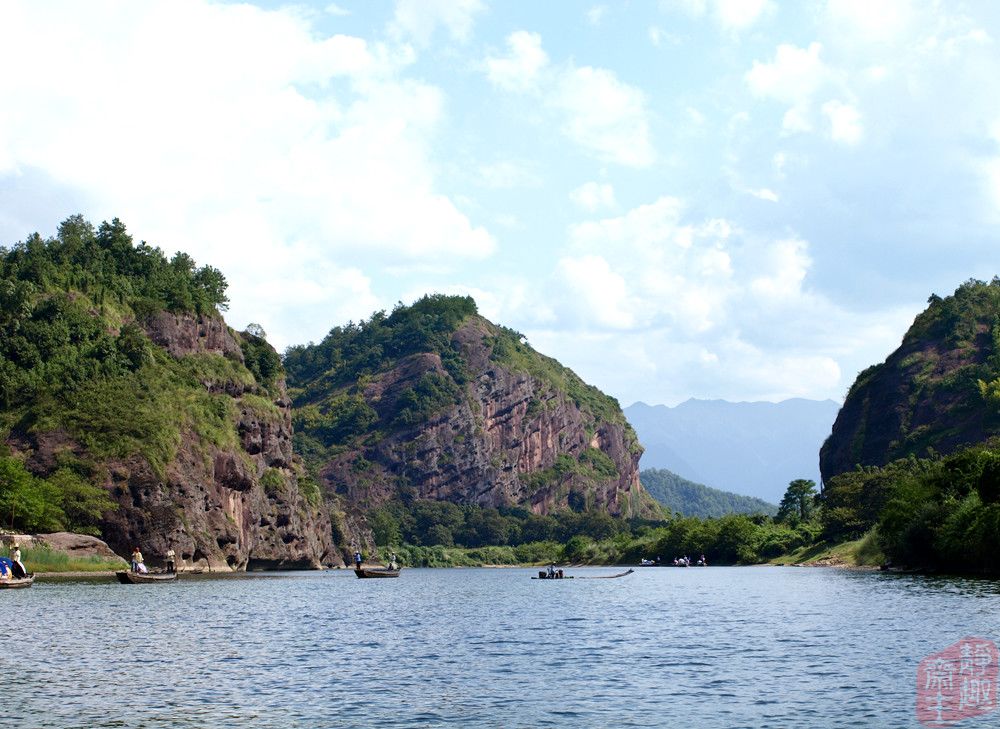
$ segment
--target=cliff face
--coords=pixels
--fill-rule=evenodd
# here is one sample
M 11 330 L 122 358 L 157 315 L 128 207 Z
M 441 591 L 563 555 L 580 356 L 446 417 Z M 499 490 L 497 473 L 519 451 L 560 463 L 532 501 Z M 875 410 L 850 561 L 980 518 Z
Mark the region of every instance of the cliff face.
M 35 235 L 10 247 L 0 246 L 0 472 L 0 497 L 13 527 L 29 531 L 80 531 L 99 534 L 124 557 L 137 545 L 154 566 L 171 546 L 187 567 L 226 569 L 309 567 L 341 563 L 333 542 L 329 515 L 316 484 L 292 452 L 291 410 L 279 357 L 256 325 L 237 335 L 219 315 L 227 303 L 225 275 L 179 251 L 170 259 L 158 248 L 135 242 L 119 219 L 95 227 L 78 215 L 64 220 L 53 239 Z
M 945 300 L 932 295 L 929 308 L 917 317 L 899 348 L 882 363 L 861 372 L 848 394 L 828 438 L 820 451 L 820 468 L 824 480 L 860 465 L 881 465 L 909 455 L 925 456 L 929 448 L 943 455 L 1000 433 L 1000 379 L 1000 278 L 989 284 L 971 280 Z
M 292 451 L 291 407 L 282 378 L 265 390 L 246 373 L 244 378 L 223 376 L 206 367 L 198 385 L 211 395 L 214 406 L 222 412 L 223 433 L 206 439 L 195 413 L 179 428 L 172 459 L 156 466 L 140 453 L 102 461 L 103 485 L 117 504 L 117 510 L 106 512 L 100 526 L 103 537 L 119 555 L 128 555 L 138 545 L 151 565 L 161 564 L 168 548 L 173 547 L 183 566 L 219 570 L 306 568 L 343 564 L 339 553 L 333 548 L 329 516 L 316 493 L 311 503 L 298 484 L 304 471 Z M 158 312 L 142 326 L 151 341 L 179 362 L 191 357 L 241 368 L 245 360 L 238 340 L 220 317 Z M 13 444 L 27 456 L 26 465 L 39 476 L 51 473 L 68 454 L 85 459 L 86 449 L 63 430 L 35 432 Z
M 348 532 L 358 529 L 352 517 L 395 498 L 432 499 L 494 507 L 518 505 L 542 515 L 558 509 L 596 509 L 620 516 L 652 515 L 658 509 L 638 481 L 638 463 L 642 450 L 616 402 L 579 381 L 570 371 L 541 356 L 480 316 L 470 316 L 449 332 L 441 351 L 414 351 L 361 378 L 359 384 L 327 388 L 301 380 L 296 403 L 301 414 L 312 408 L 314 421 L 349 396 L 355 399 L 355 408 L 370 412 L 365 427 L 347 437 L 325 436 L 326 458 L 319 471 L 326 490 L 340 499 L 349 515 Z M 436 393 L 437 407 L 421 409 L 416 394 Z M 312 440 L 324 440 L 324 432 L 313 426 Z M 408 417 L 416 408 L 421 417 Z

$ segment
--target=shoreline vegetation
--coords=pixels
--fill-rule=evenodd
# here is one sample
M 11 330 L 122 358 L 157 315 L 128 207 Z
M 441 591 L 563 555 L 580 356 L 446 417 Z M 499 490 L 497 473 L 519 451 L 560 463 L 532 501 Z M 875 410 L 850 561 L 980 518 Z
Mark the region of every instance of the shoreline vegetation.
M 115 571 L 128 567 L 127 563 L 122 559 L 112 559 L 95 555 L 78 556 L 46 547 L 22 548 L 22 562 L 28 567 L 28 571 L 37 575 L 48 574 L 97 574 L 106 572 L 112 575 Z

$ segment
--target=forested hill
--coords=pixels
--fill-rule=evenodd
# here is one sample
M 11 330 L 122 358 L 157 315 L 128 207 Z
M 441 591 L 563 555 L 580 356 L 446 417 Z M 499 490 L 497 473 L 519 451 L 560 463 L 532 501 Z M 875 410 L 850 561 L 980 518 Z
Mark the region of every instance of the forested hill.
M 642 450 L 617 401 L 587 384 L 566 367 L 532 349 L 519 333 L 481 318 L 472 298 L 434 295 L 388 312 L 378 312 L 365 322 L 334 328 L 320 344 L 288 348 L 284 360 L 295 408 L 296 444 L 331 494 L 336 494 L 352 518 L 364 522 L 365 514 L 387 503 L 429 499 L 486 507 L 523 507 L 541 515 L 564 509 L 579 512 L 594 510 L 621 516 L 653 515 L 660 510 L 639 485 L 637 463 Z
M 974 445 L 1000 433 L 1000 277 L 989 283 L 971 280 L 959 287 L 951 297 L 931 296 L 926 310 L 917 316 L 898 349 L 883 362 L 861 372 L 851 388 L 819 457 L 824 482 L 857 466 L 879 466 L 904 457 L 951 453 L 964 446 Z
M 729 514 L 753 514 L 758 513 L 774 516 L 779 508 L 775 505 L 754 497 L 745 496 L 719 490 L 690 481 L 666 469 L 646 469 L 640 472 L 640 479 L 643 486 L 658 502 L 671 512 L 679 513 L 683 516 L 690 516 L 706 518 L 719 517 Z
M 240 334 L 227 327 L 219 311 L 227 306 L 225 276 L 210 266 L 199 266 L 184 252 L 168 258 L 160 249 L 134 241 L 117 218 L 96 228 L 77 215 L 62 223 L 53 239 L 35 235 L 0 252 L 0 507 L 4 527 L 30 531 L 76 530 L 99 534 L 125 557 L 138 544 L 154 566 L 170 545 L 186 564 L 225 569 L 274 566 L 314 566 L 333 559 L 330 528 L 315 484 L 308 481 L 291 453 L 291 423 L 280 359 L 258 328 Z

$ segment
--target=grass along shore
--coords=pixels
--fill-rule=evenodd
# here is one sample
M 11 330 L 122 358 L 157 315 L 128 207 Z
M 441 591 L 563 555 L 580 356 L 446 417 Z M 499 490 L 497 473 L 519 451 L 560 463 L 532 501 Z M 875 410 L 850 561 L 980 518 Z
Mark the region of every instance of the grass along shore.
M 96 556 L 71 556 L 65 553 L 45 547 L 22 548 L 22 561 L 28 572 L 37 574 L 50 573 L 87 573 L 112 572 L 125 568 L 129 565 L 122 559 L 118 558 L 114 559 Z
M 886 563 L 887 558 L 878 545 L 873 530 L 856 540 L 835 543 L 823 542 L 802 547 L 769 560 L 766 564 L 783 565 L 829 566 L 863 568 L 877 568 Z

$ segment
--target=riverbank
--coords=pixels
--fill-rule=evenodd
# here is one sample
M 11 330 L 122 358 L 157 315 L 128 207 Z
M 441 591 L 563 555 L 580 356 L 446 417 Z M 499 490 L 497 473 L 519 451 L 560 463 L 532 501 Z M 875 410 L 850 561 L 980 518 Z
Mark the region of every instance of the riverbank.
M 877 543 L 873 531 L 859 539 L 834 543 L 822 542 L 802 547 L 769 560 L 765 564 L 785 566 L 834 567 L 856 569 L 879 569 L 887 560 Z
M 21 560 L 29 572 L 39 575 L 64 574 L 97 574 L 110 573 L 127 567 L 128 563 L 112 551 L 105 542 L 94 536 L 63 532 L 46 534 L 0 534 L 0 553 L 7 555 L 11 554 L 15 546 L 21 551 Z

